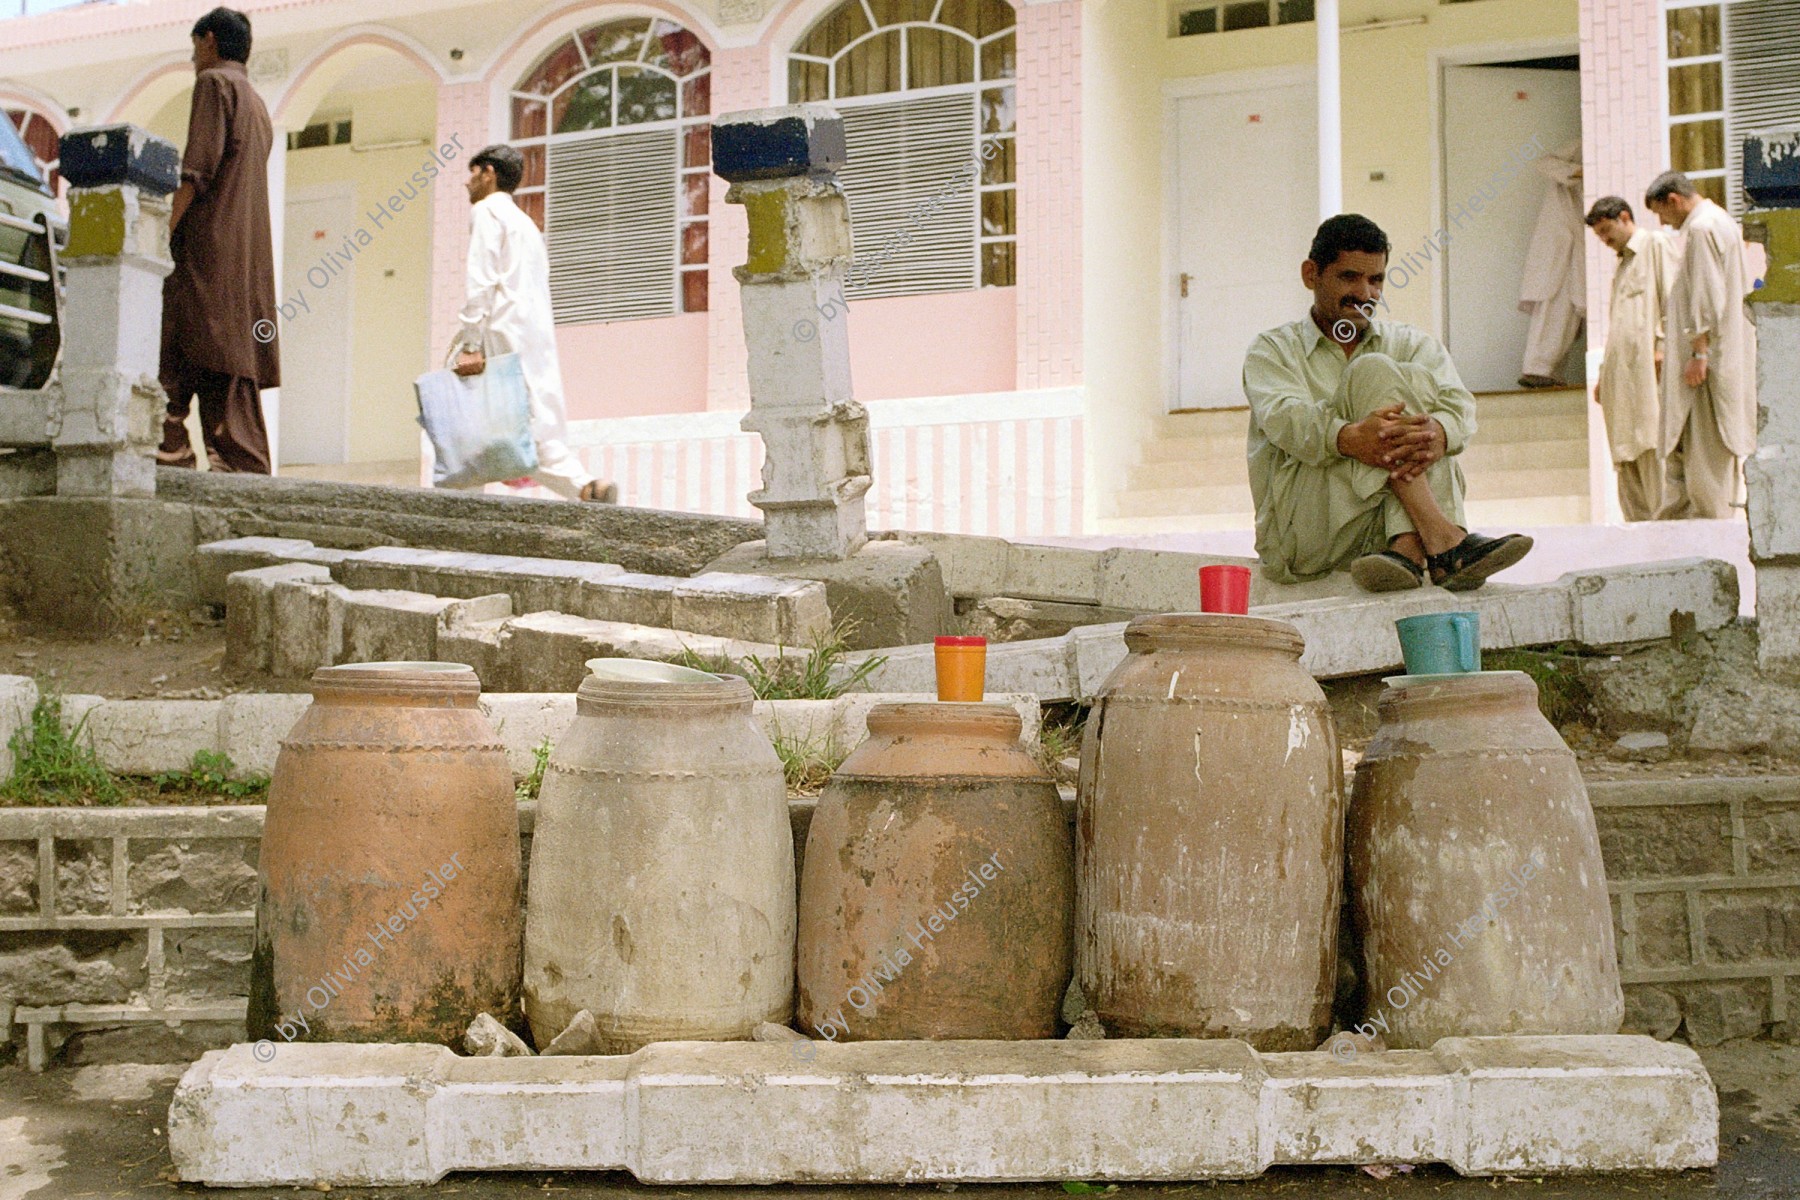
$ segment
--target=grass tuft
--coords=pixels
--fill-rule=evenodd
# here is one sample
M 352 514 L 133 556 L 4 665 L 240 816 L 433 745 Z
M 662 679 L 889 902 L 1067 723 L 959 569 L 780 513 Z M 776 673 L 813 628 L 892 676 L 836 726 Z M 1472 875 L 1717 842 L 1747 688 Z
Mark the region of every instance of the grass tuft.
M 1593 707 L 1593 699 L 1580 670 L 1580 655 L 1560 646 L 1549 650 L 1511 649 L 1482 651 L 1482 670 L 1517 670 L 1528 674 L 1537 685 L 1540 711 L 1558 730 L 1587 721 Z
M 516 800 L 522 802 L 538 798 L 546 768 L 552 752 L 552 743 L 546 735 L 533 750 L 534 762 L 531 771 L 517 783 L 515 794 Z
M 846 620 L 827 632 L 815 634 L 802 657 L 786 654 L 784 647 L 777 646 L 778 655 L 768 660 L 752 654 L 738 662 L 724 656 L 702 656 L 685 646 L 678 665 L 713 673 L 742 674 L 758 700 L 805 699 L 832 700 L 860 686 L 887 661 L 885 656 L 874 656 L 839 674 L 849 648 L 846 642 L 855 625 Z
M 771 741 L 782 765 L 789 794 L 814 795 L 820 792 L 847 755 L 832 739 L 789 737 L 776 728 Z
M 270 783 L 269 776 L 259 773 L 237 779 L 237 767 L 228 755 L 201 750 L 196 752 L 188 770 L 160 774 L 153 777 L 152 782 L 158 792 L 190 792 L 244 799 L 265 795 Z
M 14 759 L 13 775 L 0 787 L 0 798 L 16 805 L 43 805 L 120 804 L 124 798 L 114 778 L 100 763 L 93 749 L 81 741 L 86 716 L 70 731 L 63 728 L 61 694 L 41 691 L 28 725 L 17 730 L 8 743 Z

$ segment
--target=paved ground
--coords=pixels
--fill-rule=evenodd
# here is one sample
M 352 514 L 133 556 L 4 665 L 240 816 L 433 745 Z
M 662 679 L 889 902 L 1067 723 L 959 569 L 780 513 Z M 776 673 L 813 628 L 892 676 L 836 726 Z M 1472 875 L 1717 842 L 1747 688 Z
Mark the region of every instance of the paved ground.
M 1800 1047 L 1745 1041 L 1702 1052 L 1723 1101 L 1721 1162 L 1717 1170 L 1672 1176 L 1621 1175 L 1571 1179 L 1462 1180 L 1443 1168 L 1425 1167 L 1381 1181 L 1353 1169 L 1278 1169 L 1259 1181 L 1122 1187 L 1114 1200 L 1155 1200 L 1175 1196 L 1272 1197 L 1336 1200 L 1378 1196 L 1406 1200 L 1512 1196 L 1537 1200 L 1596 1200 L 1617 1197 L 1738 1200 L 1793 1200 L 1800 1195 Z M 100 1198 L 201 1196 L 207 1190 L 173 1183 L 164 1128 L 167 1106 L 181 1067 L 109 1066 L 56 1071 L 34 1076 L 17 1067 L 0 1069 L 0 1200 L 96 1200 Z M 420 1200 L 454 1196 L 461 1200 L 514 1200 L 545 1194 L 613 1200 L 750 1200 L 792 1194 L 812 1200 L 868 1200 L 905 1195 L 920 1198 L 953 1189 L 961 1200 L 1065 1200 L 1059 1184 L 961 1187 L 750 1189 L 644 1187 L 624 1175 L 529 1173 L 456 1175 L 431 1188 L 334 1189 L 341 1195 L 381 1200 Z M 217 1193 L 222 1198 L 294 1197 L 296 1189 L 250 1189 Z

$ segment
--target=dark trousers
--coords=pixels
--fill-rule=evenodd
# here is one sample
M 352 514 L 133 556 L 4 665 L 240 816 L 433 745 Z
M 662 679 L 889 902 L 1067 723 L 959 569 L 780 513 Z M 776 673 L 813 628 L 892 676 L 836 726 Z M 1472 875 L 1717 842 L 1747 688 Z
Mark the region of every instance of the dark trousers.
M 271 474 L 267 432 L 260 401 L 260 392 L 254 380 L 180 363 L 166 370 L 159 380 L 168 398 L 161 446 L 156 455 L 159 464 L 192 468 L 197 464 L 184 424 L 193 396 L 199 396 L 201 426 L 210 466 L 214 471 Z

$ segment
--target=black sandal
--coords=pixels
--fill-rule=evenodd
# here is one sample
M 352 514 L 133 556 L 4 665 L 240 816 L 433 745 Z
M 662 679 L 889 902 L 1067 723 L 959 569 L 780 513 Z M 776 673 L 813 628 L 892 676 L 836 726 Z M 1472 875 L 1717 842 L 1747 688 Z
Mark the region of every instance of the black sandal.
M 1439 554 L 1428 556 L 1428 565 L 1433 581 L 1445 590 L 1456 592 L 1472 590 L 1480 587 L 1488 577 L 1519 562 L 1533 547 L 1535 541 L 1528 535 L 1510 534 L 1492 538 L 1470 533 L 1456 546 Z
M 1350 571 L 1353 581 L 1363 590 L 1376 593 L 1415 589 L 1425 584 L 1425 569 L 1408 557 L 1394 550 L 1385 550 L 1361 556 L 1353 562 Z

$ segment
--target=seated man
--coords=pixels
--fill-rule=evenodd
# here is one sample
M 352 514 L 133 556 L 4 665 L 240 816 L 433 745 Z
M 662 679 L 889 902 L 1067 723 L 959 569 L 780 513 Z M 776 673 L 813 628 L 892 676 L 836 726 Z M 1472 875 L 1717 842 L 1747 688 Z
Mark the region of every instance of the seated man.
M 1531 538 L 1514 534 L 1491 538 L 1468 533 L 1463 523 L 1463 476 L 1456 459 L 1475 429 L 1474 404 L 1440 343 L 1415 328 L 1371 318 L 1380 298 L 1390 245 L 1383 231 L 1364 216 L 1344 213 L 1321 224 L 1301 270 L 1302 283 L 1314 294 L 1310 316 L 1260 334 L 1247 353 L 1242 380 L 1252 413 L 1248 444 L 1249 472 L 1256 513 L 1256 545 L 1265 575 L 1281 583 L 1314 578 L 1349 564 L 1356 584 L 1371 592 L 1419 588 L 1427 579 L 1453 592 L 1478 588 L 1487 577 L 1518 562 L 1532 546 Z

